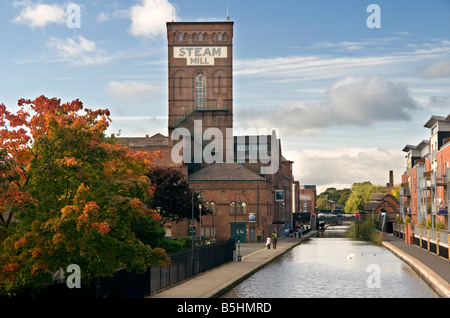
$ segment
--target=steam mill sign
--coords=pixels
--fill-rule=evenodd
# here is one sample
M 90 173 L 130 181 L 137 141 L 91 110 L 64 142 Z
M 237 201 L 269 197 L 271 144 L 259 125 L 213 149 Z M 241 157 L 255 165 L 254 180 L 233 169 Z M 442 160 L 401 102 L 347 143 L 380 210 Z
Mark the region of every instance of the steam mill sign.
M 227 58 L 227 47 L 174 47 L 174 58 L 182 58 L 186 59 L 186 66 L 213 66 L 216 58 Z

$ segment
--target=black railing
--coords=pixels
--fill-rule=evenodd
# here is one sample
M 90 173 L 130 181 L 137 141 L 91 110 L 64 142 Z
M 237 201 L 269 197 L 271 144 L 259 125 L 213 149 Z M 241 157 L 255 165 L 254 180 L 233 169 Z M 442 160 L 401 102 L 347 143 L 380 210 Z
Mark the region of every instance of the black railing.
M 150 286 L 149 295 L 166 288 L 183 281 L 194 277 L 199 274 L 207 271 L 224 264 L 233 260 L 233 252 L 235 249 L 235 243 L 233 239 L 195 248 L 193 252 L 191 250 L 170 254 L 171 260 L 171 266 L 154 266 L 149 269 L 150 273 Z
M 189 250 L 170 254 L 171 262 L 171 266 L 160 266 L 156 265 L 148 268 L 144 274 L 139 274 L 134 271 L 118 270 L 113 277 L 102 277 L 95 280 L 89 285 L 81 285 L 81 288 L 68 288 L 65 282 L 52 284 L 38 293 L 24 292 L 15 294 L 17 297 L 56 298 L 143 298 L 169 287 L 194 277 L 199 274 L 229 262 L 233 260 L 233 252 L 235 249 L 235 240 L 227 240 Z

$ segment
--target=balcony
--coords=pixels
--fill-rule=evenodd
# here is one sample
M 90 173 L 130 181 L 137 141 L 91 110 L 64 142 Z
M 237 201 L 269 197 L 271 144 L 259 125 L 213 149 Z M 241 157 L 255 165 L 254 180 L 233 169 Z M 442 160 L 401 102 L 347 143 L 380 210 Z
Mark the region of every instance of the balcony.
M 430 178 L 426 177 L 422 178 L 421 178 L 419 183 L 420 189 L 426 190 L 431 189 L 431 182 Z
M 411 196 L 409 186 L 407 187 L 403 187 L 403 183 L 402 186 L 399 190 L 399 193 L 400 197 L 406 198 L 404 197 L 409 197 Z

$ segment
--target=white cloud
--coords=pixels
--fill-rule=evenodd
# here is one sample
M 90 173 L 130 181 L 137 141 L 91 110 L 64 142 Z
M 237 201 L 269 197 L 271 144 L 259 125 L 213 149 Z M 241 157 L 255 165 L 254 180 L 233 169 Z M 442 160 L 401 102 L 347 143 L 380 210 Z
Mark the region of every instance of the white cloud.
M 304 184 L 315 184 L 318 188 L 318 193 L 323 192 L 326 188 L 331 187 L 341 188 L 350 187 L 354 183 L 359 182 L 370 181 L 372 184 L 384 186 L 389 182 L 389 172 L 391 169 L 394 173 L 394 183 L 400 183 L 405 163 L 404 154 L 398 149 L 363 148 L 342 146 L 329 149 L 319 150 L 307 149 L 296 151 L 284 151 L 283 155 L 293 161 L 294 175 L 296 180 L 300 180 Z
M 171 21 L 172 19 L 172 14 L 176 15 L 176 8 L 167 0 L 141 0 L 141 3 L 130 8 L 130 17 L 132 22 L 129 30 L 132 35 L 140 37 L 153 38 L 166 34 L 166 22 Z
M 54 4 L 53 5 L 38 3 L 39 4 L 34 4 L 29 1 L 16 1 L 12 4 L 16 7 L 23 7 L 19 15 L 13 21 L 17 23 L 23 24 L 33 28 L 37 27 L 42 28 L 51 23 L 62 24 L 66 22 L 66 18 L 67 14 L 65 10 L 62 6 Z
M 108 85 L 106 90 L 108 94 L 119 100 L 126 102 L 140 103 L 153 96 L 157 93 L 161 91 L 161 88 L 151 84 L 133 81 L 127 81 L 123 82 L 111 81 Z
M 130 16 L 129 11 L 127 10 L 122 9 L 118 9 L 111 12 L 105 12 L 103 11 L 98 14 L 97 18 L 97 22 L 104 22 L 108 21 L 112 19 L 119 18 L 129 18 Z
M 106 63 L 113 59 L 105 50 L 97 48 L 96 43 L 81 36 L 78 36 L 75 40 L 71 38 L 61 39 L 55 38 L 51 38 L 47 45 L 49 47 L 56 51 L 57 60 L 61 62 L 66 62 L 78 65 L 89 65 Z
M 288 105 L 273 107 L 263 110 L 245 110 L 240 113 L 240 118 L 246 118 L 244 126 L 251 127 L 279 127 L 284 134 L 293 135 L 297 134 L 312 135 L 325 128 L 339 126 L 368 126 L 376 122 L 410 120 L 411 118 L 410 111 L 418 109 L 417 104 L 409 94 L 406 88 L 389 80 L 375 76 L 358 78 L 346 77 L 333 83 L 326 92 L 327 99 L 323 102 L 308 103 L 304 102 L 295 102 Z
M 442 60 L 434 62 L 424 67 L 419 70 L 420 73 L 423 77 L 432 79 L 439 78 L 450 77 L 450 59 L 444 59 L 446 60 Z

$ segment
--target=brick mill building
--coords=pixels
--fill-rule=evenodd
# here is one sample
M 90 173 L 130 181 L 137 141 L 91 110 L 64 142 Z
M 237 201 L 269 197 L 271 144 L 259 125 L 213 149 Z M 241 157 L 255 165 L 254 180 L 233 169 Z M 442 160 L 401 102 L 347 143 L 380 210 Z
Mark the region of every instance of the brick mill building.
M 201 224 L 195 223 L 195 234 L 218 240 L 222 240 L 239 237 L 241 242 L 261 241 L 274 232 L 281 234 L 284 229 L 292 226 L 292 213 L 299 210 L 299 182 L 293 179 L 293 162 L 283 157 L 280 140 L 274 132 L 233 136 L 233 21 L 222 22 L 167 22 L 168 56 L 168 136 L 160 134 L 135 138 L 117 138 L 123 143 L 139 151 L 161 151 L 162 157 L 155 160 L 154 166 L 175 167 L 184 173 L 191 188 L 202 194 L 204 207 L 214 212 L 210 215 L 202 215 Z M 170 224 L 167 229 L 167 234 L 175 238 L 190 235 L 189 226 L 191 219 L 174 224 Z M 214 159 L 212 163 L 204 158 L 205 154 Z M 212 131 L 215 137 L 205 138 Z M 263 171 L 270 168 L 275 168 L 269 173 Z M 211 147 L 213 140 L 215 147 Z

